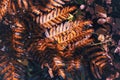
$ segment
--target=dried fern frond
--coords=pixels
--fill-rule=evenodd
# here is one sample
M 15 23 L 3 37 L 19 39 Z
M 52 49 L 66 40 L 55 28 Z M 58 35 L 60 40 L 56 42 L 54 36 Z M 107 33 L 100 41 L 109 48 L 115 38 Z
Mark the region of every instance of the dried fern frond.
M 112 64 L 113 64 L 110 56 L 104 51 L 103 50 L 100 46 L 95 46 L 93 47 L 88 47 L 84 54 L 85 54 L 86 57 L 90 64 L 90 68 L 92 73 L 96 79 L 103 79 L 103 75 L 105 77 L 110 77 L 110 74 L 115 75 L 116 75 L 116 70 Z
M 68 3 L 72 0 L 39 0 L 41 1 L 37 1 L 33 4 L 37 6 L 38 6 L 39 10 L 41 10 L 43 12 L 49 12 L 53 9 L 57 8 L 58 7 L 62 7 L 67 3 Z
M 24 23 L 16 18 L 15 20 L 14 18 L 14 24 L 12 29 L 13 33 L 12 38 L 12 42 L 13 48 L 17 51 L 18 55 L 23 55 L 24 51 L 26 50 L 24 48 L 25 44 L 24 46 L 24 41 L 23 41 L 26 37 L 27 33 L 26 35 L 26 27 L 25 23 Z
M 75 6 L 70 7 L 69 5 L 68 7 L 62 8 L 64 9 L 59 8 L 55 8 L 57 9 L 51 11 L 49 14 L 45 14 L 37 17 L 36 20 L 37 23 L 41 25 L 39 26 L 43 26 L 45 28 L 50 28 L 55 25 L 59 23 L 60 23 L 68 18 L 70 12 L 74 11 L 76 8 Z
M 1 0 L 0 3 L 0 20 L 2 20 L 2 19 L 5 15 L 6 14 L 8 9 L 8 5 L 10 1 L 11 0 Z
M 79 22 L 74 21 L 76 22 L 67 22 L 63 24 L 59 25 L 56 27 L 51 28 L 49 31 L 47 29 L 45 33 L 46 33 L 46 37 L 50 39 L 54 42 L 58 42 L 57 43 L 60 48 L 60 45 L 66 46 L 70 43 L 71 44 L 72 43 L 78 46 L 79 44 L 79 46 L 83 44 L 86 44 L 86 42 L 90 42 L 93 40 L 91 39 L 92 40 L 87 40 L 93 32 L 93 29 L 84 30 L 83 28 L 85 28 L 83 26 L 91 24 L 91 22 L 89 21 L 81 22 L 77 21 Z M 79 41 L 81 42 L 78 42 Z
M 38 63 L 40 63 L 41 66 L 47 63 L 50 64 L 51 66 L 54 66 L 54 69 L 56 65 L 55 65 L 55 63 L 53 62 L 54 60 L 57 61 L 55 60 L 56 59 L 56 57 L 58 55 L 59 52 L 55 48 L 50 48 L 48 45 L 48 44 L 46 44 L 46 42 L 44 40 L 42 41 L 41 39 L 39 42 L 33 44 L 29 52 L 30 52 L 30 54 L 33 59 L 33 60 L 37 61 Z M 43 49 L 45 47 L 45 49 Z M 42 50 L 43 49 L 43 50 Z M 59 57 L 60 58 L 60 57 Z M 53 67 L 52 68 L 53 68 Z
M 45 33 L 46 37 L 51 39 L 55 36 L 59 34 L 63 33 L 71 29 L 72 27 L 72 21 L 71 23 L 69 22 L 65 22 L 64 24 L 62 23 L 63 24 L 56 26 L 58 27 L 54 27 L 49 30 L 46 29 Z
M 10 15 L 16 15 L 21 13 L 25 13 L 26 11 L 30 11 L 32 6 L 31 2 L 32 4 L 31 0 L 27 1 L 29 0 L 14 0 L 16 1 L 12 0 L 9 2 L 9 7 L 8 11 Z
M 65 34 L 67 31 L 71 32 L 71 30 L 76 29 L 80 29 L 80 31 L 82 31 L 85 25 L 89 25 L 93 22 L 89 21 L 78 21 L 72 22 L 73 21 L 69 22 L 61 23 L 61 24 L 54 27 L 49 30 L 46 29 L 45 33 L 46 37 L 52 39 L 53 37 L 61 34 Z
M 90 25 L 91 23 L 91 21 L 78 21 L 72 22 L 73 21 L 69 22 L 62 23 L 59 25 L 57 25 L 51 28 L 50 30 L 46 29 L 45 33 L 46 37 L 51 39 L 52 38 L 55 36 L 62 34 L 64 34 L 68 32 L 68 31 L 71 32 L 71 30 L 80 29 L 78 30 L 82 31 L 85 25 Z
M 76 80 L 79 80 L 81 78 L 77 79 L 75 77 L 75 75 L 78 77 L 79 76 L 80 78 L 80 74 L 76 74 L 75 73 L 75 69 L 76 70 L 80 69 L 81 65 L 81 63 L 80 58 L 76 57 L 75 58 L 71 57 L 69 57 L 65 58 L 65 59 L 61 57 L 58 55 L 59 56 L 55 56 L 53 59 L 53 60 L 52 64 L 49 64 L 49 67 L 52 69 L 54 76 L 60 76 L 65 80 L 71 79 Z M 79 70 L 78 72 L 80 73 Z
M 48 64 L 49 66 L 52 70 L 53 75 L 56 76 L 61 76 L 64 80 L 66 78 L 65 69 L 64 70 L 65 64 L 62 59 L 63 58 L 58 57 L 60 56 L 56 56 L 52 58 L 52 60 L 51 64 Z
M 43 14 L 39 9 L 39 8 L 33 5 L 32 5 L 30 9 L 31 12 L 37 15 L 42 15 Z
M 68 43 L 72 42 L 83 39 L 84 38 L 86 38 L 84 37 L 93 32 L 93 30 L 88 30 L 83 32 L 79 32 L 79 30 L 74 30 L 72 31 L 70 32 L 72 33 L 68 32 L 70 33 L 65 33 L 66 35 L 61 34 L 57 36 L 56 35 L 54 39 L 60 44 L 63 44 L 67 42 Z M 77 33 L 78 32 L 80 33 Z
M 9 57 L 7 53 L 0 51 L 0 59 L 1 57 L 0 62 L 0 76 L 3 77 L 2 80 L 26 80 L 25 77 L 26 77 L 25 74 L 25 67 L 22 65 L 24 64 L 22 64 L 10 57 Z

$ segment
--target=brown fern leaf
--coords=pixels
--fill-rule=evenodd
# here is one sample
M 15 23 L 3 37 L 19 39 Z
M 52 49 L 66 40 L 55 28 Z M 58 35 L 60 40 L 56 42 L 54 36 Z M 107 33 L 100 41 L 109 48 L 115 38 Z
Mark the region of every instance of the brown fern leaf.
M 63 58 L 58 55 L 59 56 L 55 56 L 53 59 L 52 64 L 48 64 L 51 69 L 52 69 L 54 76 L 60 76 L 65 80 L 67 80 L 71 78 L 72 79 L 74 79 L 73 75 L 72 77 L 72 78 L 65 73 L 71 73 L 71 76 L 73 72 L 74 73 L 76 68 L 76 70 L 79 69 L 80 69 L 80 64 L 81 66 L 80 62 L 80 58 L 75 58 L 69 57 L 65 58 L 65 61 L 64 59 L 64 58 Z
M 46 37 L 50 39 L 54 42 L 57 42 L 58 43 L 58 47 L 63 46 L 61 45 L 66 46 L 70 43 L 72 43 L 78 46 L 87 44 L 86 42 L 91 42 L 92 40 L 93 39 L 89 40 L 88 39 L 93 31 L 93 29 L 89 29 L 84 31 L 83 28 L 84 25 L 88 25 L 92 22 L 88 21 L 85 21 L 87 22 L 67 22 L 56 27 L 51 28 L 49 31 L 47 29 L 45 33 L 46 33 Z
M 86 38 L 84 37 L 93 32 L 93 30 L 88 30 L 83 32 L 79 32 L 79 30 L 77 29 L 72 31 L 70 32 L 72 33 L 66 33 L 66 35 L 61 34 L 57 36 L 54 38 L 59 44 L 63 44 L 67 42 L 68 43 L 75 41 L 79 39 L 82 40 L 80 39 Z M 77 33 L 78 32 L 80 33 Z
M 51 41 L 40 40 L 39 42 L 38 42 L 34 45 L 32 45 L 32 49 L 30 49 L 30 52 L 33 59 L 34 60 L 40 63 L 41 68 L 43 68 L 43 66 L 44 66 L 48 68 L 48 72 L 51 78 L 55 77 L 56 76 L 60 76 L 64 79 L 67 80 L 67 78 L 71 78 L 65 74 L 67 73 L 71 73 L 74 68 L 78 69 L 80 64 L 79 61 L 80 60 L 75 60 L 75 61 L 76 62 L 72 63 L 69 62 L 68 64 L 69 59 L 73 58 L 71 57 L 67 57 L 67 59 L 67 61 L 65 61 L 66 59 L 64 61 L 65 56 L 64 58 L 60 56 L 62 55 L 59 54 L 59 50 L 58 52 L 55 48 L 51 47 L 53 48 L 49 49 L 51 48 L 47 45 L 50 44 L 52 44 Z M 55 47 L 54 43 L 53 46 Z M 44 42 L 48 42 L 48 44 L 47 43 Z M 73 60 L 74 61 L 74 57 Z M 46 49 L 43 49 L 44 48 Z M 74 64 L 74 67 L 73 65 Z
M 56 49 L 48 48 L 48 47 L 43 50 L 42 50 L 38 47 L 42 46 L 37 44 L 33 46 L 32 45 L 32 50 L 31 48 L 29 52 L 30 54 L 30 55 L 34 61 L 36 61 L 38 64 L 39 62 L 41 67 L 47 63 L 47 64 L 51 64 L 53 62 L 53 58 L 58 54 L 58 51 Z
M 33 5 L 32 5 L 30 9 L 31 12 L 37 15 L 42 15 L 43 14 L 39 9 L 39 8 Z
M 51 10 L 56 8 L 57 7 L 62 7 L 67 3 L 71 1 L 72 0 L 39 0 L 41 1 L 37 1 L 33 4 L 37 5 L 39 9 L 43 12 L 50 12 Z
M 56 72 L 57 70 L 57 74 L 55 75 L 61 76 L 64 80 L 66 78 L 65 69 L 62 67 L 65 67 L 65 63 L 63 61 L 60 57 L 57 56 L 53 58 L 53 61 L 51 67 L 52 65 L 53 74 L 55 70 Z
M 41 14 L 41 11 L 37 10 L 36 6 L 35 8 L 33 3 L 32 0 L 10 0 L 8 4 L 9 4 L 8 7 L 8 9 L 7 10 L 9 15 L 13 15 L 14 16 L 19 14 L 22 15 L 27 12 L 32 12 L 36 14 Z
M 49 14 L 45 14 L 41 16 L 39 16 L 36 18 L 36 22 L 45 28 L 51 28 L 52 26 L 57 24 L 60 23 L 68 18 L 70 12 L 74 11 L 76 8 L 75 6 L 70 7 L 69 5 L 68 7 L 62 8 L 64 9 L 58 8 L 57 7 L 54 11 L 53 9 Z
M 56 76 L 61 76 L 64 80 L 66 78 L 65 69 L 64 70 L 65 64 L 60 57 L 61 56 L 55 56 L 51 58 L 52 63 L 51 61 L 51 63 L 46 63 L 42 65 L 42 69 L 43 67 L 47 67 L 48 68 L 48 72 L 51 78 L 52 78 Z
M 68 30 L 70 33 L 71 30 L 76 29 L 80 29 L 81 32 L 83 28 L 85 25 L 88 25 L 92 23 L 91 21 L 86 21 L 84 22 L 80 21 L 76 21 L 74 22 L 66 22 L 52 28 L 48 31 L 47 28 L 45 32 L 46 37 L 52 39 L 54 35 L 55 36 L 60 35 L 61 34 L 65 34 Z
M 25 77 L 25 67 L 20 63 L 12 58 L 9 57 L 8 53 L 7 53 L 0 51 L 0 59 L 1 57 L 0 62 L 0 75 L 2 78 L 2 80 L 26 80 Z
M 26 31 L 25 33 L 26 28 L 25 24 L 21 21 L 16 18 L 15 20 L 14 18 L 14 24 L 12 29 L 13 33 L 12 38 L 12 43 L 13 47 L 17 52 L 20 57 L 21 54 L 22 56 L 25 50 L 24 47 L 24 45 L 23 39 L 25 39 Z
M 73 59 L 69 61 L 69 67 L 67 69 L 68 71 L 72 71 L 70 70 L 75 68 L 76 69 L 80 69 L 81 65 L 81 60 L 80 59 L 82 58 L 78 57 L 80 58 L 77 57 L 75 58 L 73 58 Z
M 99 79 L 103 79 L 103 77 L 101 76 L 110 77 L 110 75 L 114 75 L 115 76 L 117 72 L 113 65 L 112 66 L 113 63 L 111 57 L 107 54 L 109 53 L 107 53 L 102 49 L 100 45 L 96 45 L 98 46 L 91 46 L 87 47 L 87 51 L 86 49 L 84 53 L 86 55 L 83 57 L 87 58 L 87 59 L 90 64 L 90 68 L 92 73 L 95 78 Z
M 89 45 L 89 43 L 93 42 L 93 39 L 83 39 L 82 41 L 78 41 L 75 45 L 75 47 L 82 47 L 88 45 Z
M 1 0 L 0 3 L 0 20 L 2 20 L 2 19 L 5 15 L 6 14 L 8 9 L 8 5 L 10 1 L 11 0 Z

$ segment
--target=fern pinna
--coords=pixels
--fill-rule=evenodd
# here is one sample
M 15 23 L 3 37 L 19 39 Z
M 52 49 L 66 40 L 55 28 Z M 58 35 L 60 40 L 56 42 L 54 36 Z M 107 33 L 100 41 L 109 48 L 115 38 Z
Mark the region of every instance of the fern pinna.
M 14 58 L 7 55 L 11 55 L 2 51 L 0 51 L 0 59 L 1 57 L 0 62 L 0 73 L 3 79 L 1 80 L 26 80 L 26 70 L 25 72 L 26 68 L 22 63 L 21 63 Z
M 98 34 L 95 32 L 96 28 L 92 26 L 93 22 L 92 20 L 88 19 L 87 19 L 82 14 L 82 17 L 78 18 L 81 15 L 76 12 L 79 12 L 78 8 L 78 4 L 76 4 L 77 0 L 23 0 L 4 0 L 0 1 L 0 18 L 1 22 L 5 23 L 5 24 L 10 26 L 12 32 L 11 41 L 12 45 L 9 46 L 13 50 L 12 53 L 8 51 L 0 51 L 0 78 L 2 78 L 2 80 L 84 80 L 82 74 L 86 72 L 88 68 L 90 70 L 90 74 L 88 74 L 88 75 L 92 74 L 93 78 L 92 79 L 102 80 L 112 75 L 116 76 L 117 73 L 119 73 L 114 67 L 112 64 L 112 61 L 110 57 L 103 49 L 101 45 L 93 45 L 97 43 L 94 34 Z M 80 70 L 84 68 L 81 67 L 85 67 L 86 70 Z M 24 60 L 26 60 L 26 64 L 24 64 Z M 35 68 L 39 68 L 37 72 Z M 110 74 L 106 73 L 110 71 Z M 35 66 L 33 65 L 35 62 Z M 113 79 L 116 78 L 115 76 Z
M 63 22 L 62 21 L 67 19 L 69 15 L 69 12 L 73 11 L 77 8 L 74 6 L 71 7 L 69 6 L 62 9 L 60 8 L 57 8 L 53 10 L 48 14 L 41 15 L 40 17 L 38 16 L 36 20 L 37 22 L 38 23 L 42 26 L 47 27 L 51 27 L 56 24 Z
M 104 79 L 108 77 L 111 77 L 112 75 L 116 76 L 118 72 L 113 65 L 111 57 L 105 52 L 105 50 L 100 47 L 102 45 L 96 45 L 98 46 L 93 46 L 95 47 L 91 46 L 86 47 L 90 49 L 88 51 L 87 49 L 84 53 L 84 58 L 88 58 L 85 60 L 89 62 L 87 63 L 91 65 L 88 66 L 90 66 L 90 70 L 97 79 Z M 116 77 L 111 78 L 113 79 Z

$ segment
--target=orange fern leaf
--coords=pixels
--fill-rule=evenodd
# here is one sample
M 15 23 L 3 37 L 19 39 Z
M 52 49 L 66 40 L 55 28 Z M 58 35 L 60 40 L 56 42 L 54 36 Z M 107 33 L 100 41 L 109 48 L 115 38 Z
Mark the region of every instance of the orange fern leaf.
M 100 79 L 102 79 L 103 74 L 107 74 L 106 71 L 107 72 L 110 72 L 110 73 L 108 73 L 109 74 L 111 73 L 112 74 L 112 75 L 116 75 L 117 72 L 113 70 L 115 70 L 115 69 L 112 64 L 113 64 L 112 61 L 111 57 L 102 49 L 100 45 L 96 45 L 98 46 L 91 46 L 87 47 L 87 51 L 86 49 L 84 53 L 86 55 L 83 57 L 87 58 L 88 62 L 90 63 L 90 67 L 91 71 L 95 78 Z M 112 73 L 111 72 L 113 72 L 114 73 Z M 107 75 L 106 77 L 108 77 Z
M 1 67 L 0 72 L 0 76 L 4 78 L 1 80 L 22 80 L 20 79 L 25 80 L 25 67 L 23 66 L 24 65 L 15 60 L 12 59 L 14 58 L 10 58 L 8 54 L 9 53 L 7 53 L 0 51 L 0 59 L 1 57 L 0 62 L 0 69 Z
M 58 46 L 61 47 L 59 45 L 63 45 L 62 44 L 67 46 L 69 43 L 76 43 L 77 47 L 79 44 L 79 46 L 83 44 L 81 43 L 85 44 L 88 44 L 86 43 L 85 42 L 91 42 L 93 40 L 87 40 L 89 35 L 90 38 L 90 36 L 93 31 L 92 29 L 84 30 L 83 29 L 84 27 L 83 26 L 91 24 L 91 22 L 89 21 L 82 22 L 76 21 L 74 22 L 67 22 L 63 24 L 59 25 L 56 27 L 51 28 L 49 31 L 47 29 L 45 33 L 46 33 L 46 37 L 53 40 L 54 41 L 58 43 Z M 81 41 L 84 41 L 85 39 L 85 41 L 84 43 Z M 82 42 L 77 42 L 80 41 Z
M 70 12 L 74 11 L 76 8 L 75 6 L 70 7 L 69 5 L 68 7 L 62 8 L 64 9 L 58 8 L 54 10 L 48 14 L 47 15 L 45 14 L 41 16 L 39 16 L 36 18 L 36 22 L 39 24 L 41 25 L 39 26 L 42 26 L 46 28 L 51 28 L 52 26 L 57 24 L 60 23 L 68 18 Z
M 2 19 L 5 15 L 8 9 L 8 5 L 10 0 L 3 0 L 1 1 L 0 2 L 0 20 L 2 20 Z
M 62 23 L 59 25 L 55 26 L 49 30 L 47 28 L 45 32 L 46 37 L 51 39 L 55 36 L 62 34 L 68 34 L 66 33 L 71 32 L 71 30 L 75 30 L 79 29 L 77 30 L 82 31 L 84 26 L 86 25 L 90 25 L 91 23 L 91 21 L 86 21 L 84 22 L 80 21 L 77 21 L 73 22 L 68 22 Z
M 24 47 L 25 45 L 23 41 L 23 39 L 25 39 L 27 34 L 26 33 L 26 27 L 24 23 L 25 22 L 23 22 L 19 20 L 18 19 L 17 17 L 15 20 L 14 18 L 14 24 L 12 29 L 13 33 L 12 38 L 12 45 L 14 49 L 15 49 L 18 54 L 18 56 L 23 55 L 24 51 L 25 51 Z
M 67 3 L 71 1 L 69 0 L 40 0 L 38 3 L 37 1 L 35 5 L 37 5 L 42 12 L 47 12 L 51 11 L 51 10 L 56 8 L 57 7 L 63 7 L 65 5 L 66 1 Z M 39 3 L 40 3 L 40 4 L 39 5 Z

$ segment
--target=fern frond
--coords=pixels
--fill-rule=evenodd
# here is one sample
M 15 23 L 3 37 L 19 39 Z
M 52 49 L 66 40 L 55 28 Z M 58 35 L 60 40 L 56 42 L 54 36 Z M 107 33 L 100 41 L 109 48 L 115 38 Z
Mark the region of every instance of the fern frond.
M 0 76 L 4 78 L 1 80 L 26 80 L 25 77 L 25 66 L 24 68 L 23 64 L 19 63 L 16 59 L 15 61 L 14 58 L 9 57 L 9 55 L 7 53 L 0 51 L 0 59 L 1 57 L 0 62 Z
M 89 21 L 82 22 L 76 21 L 74 22 L 67 22 L 63 24 L 59 25 L 56 27 L 51 28 L 49 31 L 47 29 L 45 33 L 46 33 L 46 37 L 53 40 L 53 41 L 58 43 L 58 46 L 61 47 L 59 45 L 63 45 L 62 44 L 67 46 L 69 43 L 73 43 L 78 46 L 79 44 L 79 46 L 83 44 L 87 44 L 87 42 L 91 42 L 93 40 L 87 40 L 90 36 L 93 31 L 93 29 L 84 30 L 84 26 L 87 25 L 91 24 L 91 22 Z M 77 41 L 81 41 L 82 42 L 77 42 Z
M 1 0 L 0 3 L 0 20 L 2 20 L 2 19 L 5 15 L 6 14 L 8 9 L 8 5 L 10 0 Z
M 64 59 L 64 58 L 59 56 L 55 56 L 53 59 L 52 65 L 51 63 L 50 66 L 52 69 L 54 75 L 57 76 L 55 75 L 60 76 L 65 80 L 72 79 L 76 80 L 75 75 L 78 77 L 79 76 L 80 78 L 80 73 L 79 75 L 75 74 L 75 70 L 76 70 L 80 69 L 81 65 L 80 60 L 80 58 L 78 58 L 68 57 Z
M 74 45 L 76 46 L 74 47 L 83 47 L 87 45 L 88 45 L 93 42 L 93 39 L 85 39 L 81 41 L 76 42 L 78 43 Z
M 11 30 L 13 31 L 12 40 L 12 44 L 14 49 L 20 54 L 24 52 L 23 45 L 24 47 L 24 43 L 22 41 L 23 37 L 24 39 L 23 34 L 25 34 L 25 24 L 17 19 L 14 20 L 15 24 L 14 22 L 15 26 L 14 24 L 15 27 Z
M 46 63 L 47 61 L 47 63 L 51 62 L 52 57 L 53 57 L 58 53 L 57 50 L 53 49 L 48 47 L 46 43 L 40 41 L 36 43 L 34 43 L 31 47 L 31 48 L 29 52 L 31 56 L 33 59 L 41 64 Z M 45 48 L 45 49 L 42 48 L 46 47 Z M 42 43 L 44 44 L 41 44 Z M 50 58 L 51 58 L 51 59 L 50 60 Z
M 55 36 L 62 34 L 66 34 L 68 31 L 68 33 L 72 31 L 70 30 L 75 30 L 80 29 L 78 30 L 82 31 L 85 25 L 90 25 L 91 23 L 91 21 L 86 21 L 84 22 L 80 21 L 77 21 L 73 22 L 69 22 L 61 23 L 61 24 L 54 27 L 49 30 L 47 28 L 45 32 L 46 37 L 51 39 Z
M 14 15 L 22 14 L 29 10 L 31 5 L 30 4 L 30 0 L 29 1 L 25 0 L 10 0 L 9 2 L 9 6 L 7 10 L 8 11 L 8 15 L 11 15 L 16 16 Z
M 60 25 L 59 25 L 56 27 L 51 28 L 48 32 L 47 28 L 45 32 L 46 37 L 51 39 L 51 37 L 52 39 L 54 35 L 55 36 L 66 31 L 70 30 L 72 27 L 72 21 L 71 23 L 69 22 L 65 22 L 63 25 L 63 23 Z
M 31 12 L 37 15 L 42 15 L 43 13 L 37 8 L 39 7 L 37 7 L 33 5 L 32 5 L 30 9 Z
M 111 57 L 102 49 L 100 45 L 96 45 L 98 46 L 93 46 L 95 47 L 91 46 L 87 47 L 87 51 L 86 49 L 84 53 L 86 55 L 84 57 L 88 59 L 86 60 L 90 63 L 90 67 L 91 71 L 95 78 L 100 79 L 104 78 L 102 76 L 108 77 L 111 75 L 109 74 L 116 75 L 116 70 L 112 64 L 113 64 Z
M 88 30 L 84 32 L 80 32 L 76 30 L 75 31 L 71 31 L 71 33 L 66 33 L 66 35 L 63 35 L 63 34 L 62 35 L 56 36 L 55 40 L 59 43 L 61 44 L 64 44 L 65 42 L 70 43 L 70 42 L 77 41 L 77 40 L 80 40 L 86 37 L 85 36 L 86 36 L 94 31 L 93 30 Z M 77 32 L 79 32 L 78 34 Z M 62 35 L 63 35 L 63 36 Z
M 35 5 L 37 5 L 42 12 L 49 12 L 53 9 L 57 8 L 58 7 L 63 7 L 65 4 L 70 2 L 72 0 L 40 0 L 38 3 L 37 0 Z
M 68 18 L 70 12 L 74 11 L 76 8 L 75 6 L 70 7 L 69 5 L 68 7 L 62 8 L 64 9 L 59 8 L 55 8 L 57 9 L 51 11 L 49 14 L 45 14 L 41 16 L 39 16 L 36 18 L 36 22 L 42 26 L 46 28 L 50 28 L 55 25 L 59 23 L 60 23 Z

